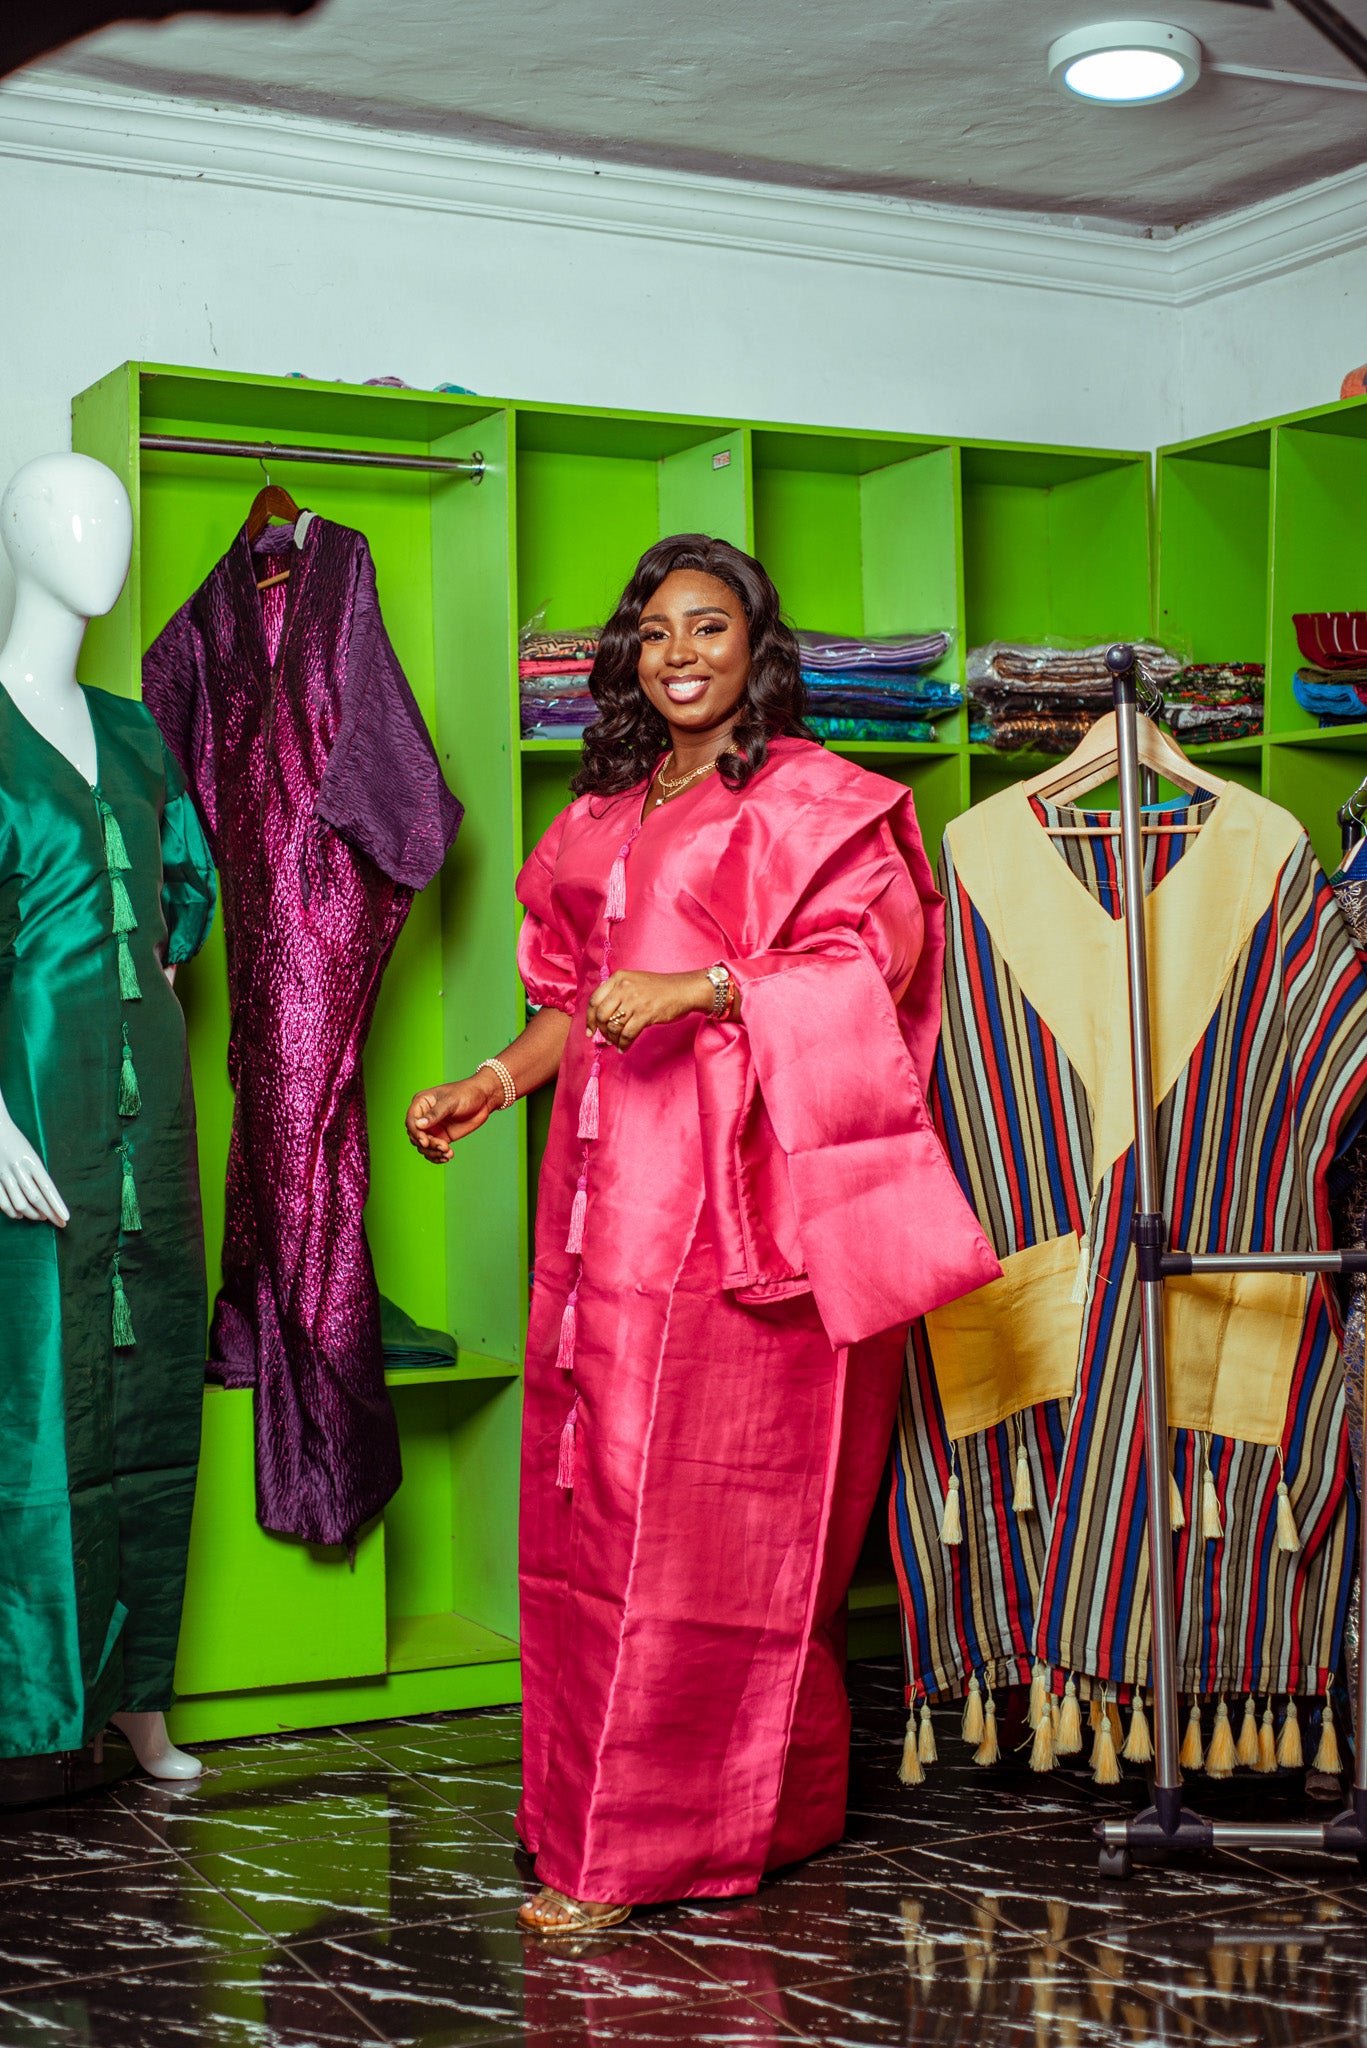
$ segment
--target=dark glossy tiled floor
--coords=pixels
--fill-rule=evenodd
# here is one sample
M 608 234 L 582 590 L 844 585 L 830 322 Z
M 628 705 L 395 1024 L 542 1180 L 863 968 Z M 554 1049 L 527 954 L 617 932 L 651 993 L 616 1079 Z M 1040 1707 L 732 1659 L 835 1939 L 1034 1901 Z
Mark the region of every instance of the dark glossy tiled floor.
M 520 2048 L 609 2048 L 609 2044 L 944 2044 L 944 2048 L 1102 2048 L 1102 2044 L 1367 2044 L 1367 1891 L 1355 1866 L 1240 1857 L 1137 1874 L 1128 1887 L 1100 1883 L 1089 1829 L 1098 1815 L 1138 1804 L 1138 1779 L 1107 1802 L 1083 1775 L 1035 1779 L 1017 1765 L 976 1771 L 945 1723 L 942 1762 L 915 1791 L 895 1782 L 902 1718 L 895 1667 L 866 1663 L 852 1673 L 856 1718 L 852 1807 L 846 1839 L 829 1853 L 768 1883 L 753 1900 L 650 1910 L 628 1928 L 569 1949 L 524 1942 L 513 1923 L 525 1887 L 513 1861 L 519 1723 L 515 1712 L 484 1713 L 223 1746 L 205 1752 L 211 1773 L 189 1793 L 130 1779 L 111 1794 L 42 1815 L 0 1816 L 0 2048 L 355 2048 L 355 2044 L 520 2044 Z M 1220 1788 L 1220 1811 L 1298 1810 L 1299 1786 L 1261 1781 Z

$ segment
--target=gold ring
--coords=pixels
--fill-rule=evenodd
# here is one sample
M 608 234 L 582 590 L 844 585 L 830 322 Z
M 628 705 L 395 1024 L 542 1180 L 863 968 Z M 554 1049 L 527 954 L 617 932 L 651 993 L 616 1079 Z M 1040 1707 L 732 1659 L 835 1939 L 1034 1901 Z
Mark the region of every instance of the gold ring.
M 609 1017 L 608 1022 L 611 1024 L 616 1024 L 625 1020 L 627 1016 L 627 1011 L 623 1008 L 619 1008 Z

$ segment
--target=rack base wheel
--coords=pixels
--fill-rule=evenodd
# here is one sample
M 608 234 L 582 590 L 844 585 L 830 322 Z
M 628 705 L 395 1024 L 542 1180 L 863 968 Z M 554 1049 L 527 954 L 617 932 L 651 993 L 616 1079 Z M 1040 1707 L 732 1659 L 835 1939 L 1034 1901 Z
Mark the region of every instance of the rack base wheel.
M 1125 1846 L 1115 1847 L 1103 1847 L 1099 1853 L 1098 1865 L 1100 1878 L 1114 1881 L 1129 1880 L 1133 1871 L 1133 1859 L 1130 1849 Z

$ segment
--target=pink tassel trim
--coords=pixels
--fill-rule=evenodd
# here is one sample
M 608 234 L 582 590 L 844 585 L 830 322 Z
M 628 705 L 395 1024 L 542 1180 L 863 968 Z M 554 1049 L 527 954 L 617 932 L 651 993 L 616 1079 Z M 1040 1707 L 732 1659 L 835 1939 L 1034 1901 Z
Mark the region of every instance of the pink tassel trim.
M 624 846 L 612 864 L 609 875 L 604 914 L 607 921 L 621 921 L 626 917 L 625 870 L 625 854 L 627 850 Z
M 582 1097 L 577 1134 L 580 1139 L 597 1139 L 599 1135 L 599 1072 L 600 1060 L 596 1056 Z
M 577 1285 L 568 1300 L 562 1316 L 556 1362 L 556 1367 L 563 1371 L 573 1371 L 575 1357 L 578 1289 Z
M 576 1442 L 576 1428 L 579 1402 L 577 1396 L 560 1435 L 557 1486 L 562 1490 L 571 1491 L 574 1485 Z
M 587 1193 L 585 1176 L 582 1172 L 573 1202 L 566 1246 L 567 1254 L 578 1254 L 582 1251 L 587 1205 Z

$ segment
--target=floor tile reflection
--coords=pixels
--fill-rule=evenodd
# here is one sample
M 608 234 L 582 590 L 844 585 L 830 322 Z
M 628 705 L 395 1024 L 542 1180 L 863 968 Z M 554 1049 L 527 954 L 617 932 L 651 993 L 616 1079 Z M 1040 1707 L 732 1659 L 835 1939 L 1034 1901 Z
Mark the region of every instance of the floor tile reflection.
M 850 1820 L 844 1839 L 805 1865 L 776 1874 L 754 1897 L 648 1909 L 624 1929 L 554 1947 L 521 1936 L 514 1919 L 527 1879 L 514 1860 L 521 1724 L 514 1709 L 440 1716 L 206 1747 L 203 1783 L 176 1790 L 133 1778 L 95 1799 L 32 1815 L 0 1814 L 0 2048 L 199 2048 L 515 2048 L 789 2048 L 789 2043 L 954 2048 L 1255 2048 L 1367 2047 L 1367 1886 L 1354 1865 L 1242 1855 L 1140 1871 L 1124 1886 L 1100 1880 L 1092 1831 L 1098 1817 L 1134 1811 L 1144 1794 L 1138 1778 L 1101 1795 L 1083 1768 L 1033 1778 L 1015 1751 L 992 1773 L 975 1769 L 948 1714 L 940 1718 L 940 1757 L 919 1788 L 897 1782 L 903 1719 L 898 1669 L 891 1661 L 855 1667 Z M 1199 1789 L 1211 1810 L 1304 1814 L 1302 1787 L 1292 1778 Z

